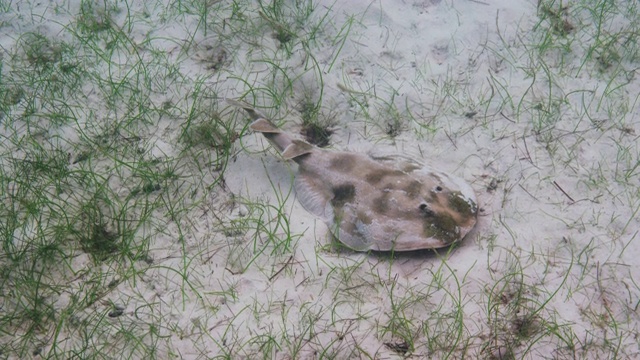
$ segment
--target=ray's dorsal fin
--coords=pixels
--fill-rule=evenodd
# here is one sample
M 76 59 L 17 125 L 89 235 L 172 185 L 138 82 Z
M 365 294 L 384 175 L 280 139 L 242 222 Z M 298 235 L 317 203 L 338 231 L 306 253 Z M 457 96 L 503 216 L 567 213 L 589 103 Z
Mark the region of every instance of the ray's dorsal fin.
M 254 131 L 256 131 L 264 133 L 281 133 L 282 131 L 271 123 L 270 121 L 264 118 L 260 118 L 251 123 L 249 127 Z
M 313 146 L 303 141 L 299 140 L 292 140 L 292 143 L 285 148 L 282 153 L 283 158 L 287 160 L 294 159 L 300 156 L 311 153 L 313 150 Z
M 276 147 L 281 153 L 285 160 L 292 160 L 298 162 L 302 159 L 301 156 L 313 152 L 314 147 L 310 144 L 300 140 L 291 139 L 289 135 L 281 130 L 266 117 L 258 112 L 248 103 L 231 99 L 225 99 L 229 104 L 241 108 L 247 112 L 254 121 L 248 126 L 251 130 L 262 133 L 272 145 Z

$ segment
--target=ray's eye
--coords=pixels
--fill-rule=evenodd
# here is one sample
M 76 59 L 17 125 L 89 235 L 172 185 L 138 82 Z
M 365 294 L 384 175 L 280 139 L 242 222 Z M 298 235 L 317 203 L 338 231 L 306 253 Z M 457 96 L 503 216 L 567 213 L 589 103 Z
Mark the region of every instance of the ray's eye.
M 440 192 L 444 189 L 440 186 L 438 186 L 434 189 L 438 192 Z

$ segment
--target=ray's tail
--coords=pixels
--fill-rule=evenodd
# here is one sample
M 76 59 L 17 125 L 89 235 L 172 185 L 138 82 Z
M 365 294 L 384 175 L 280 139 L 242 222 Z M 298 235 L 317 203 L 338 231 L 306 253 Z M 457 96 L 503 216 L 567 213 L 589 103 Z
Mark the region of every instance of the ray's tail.
M 303 141 L 294 139 L 280 129 L 265 116 L 260 113 L 247 103 L 231 99 L 225 99 L 229 104 L 241 108 L 246 111 L 253 121 L 249 126 L 253 131 L 261 132 L 273 146 L 277 148 L 284 158 L 288 160 L 291 159 L 298 163 L 303 155 L 313 152 L 313 146 Z

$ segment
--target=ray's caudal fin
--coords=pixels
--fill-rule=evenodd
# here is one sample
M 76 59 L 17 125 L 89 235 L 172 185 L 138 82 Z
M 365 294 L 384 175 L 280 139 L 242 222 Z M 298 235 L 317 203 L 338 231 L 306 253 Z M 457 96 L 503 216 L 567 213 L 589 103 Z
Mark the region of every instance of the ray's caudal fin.
M 313 152 L 313 146 L 301 140 L 292 139 L 285 133 L 280 130 L 277 126 L 247 103 L 231 99 L 225 99 L 229 104 L 241 108 L 246 111 L 253 120 L 249 127 L 254 131 L 261 132 L 273 146 L 277 148 L 282 155 L 284 159 L 300 162 L 304 155 Z

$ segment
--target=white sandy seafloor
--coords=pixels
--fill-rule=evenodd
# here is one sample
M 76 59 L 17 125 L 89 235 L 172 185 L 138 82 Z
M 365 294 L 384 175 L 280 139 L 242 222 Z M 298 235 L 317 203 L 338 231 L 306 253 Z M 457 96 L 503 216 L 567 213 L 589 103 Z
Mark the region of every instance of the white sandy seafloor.
M 332 247 L 325 224 L 308 214 L 295 199 L 292 185 L 296 165 L 282 161 L 260 135 L 242 132 L 224 172 L 224 186 L 205 187 L 220 173 L 211 167 L 204 170 L 202 189 L 196 195 L 199 205 L 180 217 L 180 226 L 169 220 L 150 243 L 149 255 L 155 262 L 133 281 L 121 282 L 90 310 L 103 311 L 110 302 L 124 306 L 124 316 L 103 321 L 129 321 L 131 332 L 154 325 L 157 336 L 143 336 L 140 341 L 154 341 L 157 358 L 180 358 L 369 359 L 426 358 L 639 359 L 640 247 L 640 198 L 639 93 L 638 64 L 625 59 L 603 71 L 594 60 L 584 61 L 591 19 L 586 11 L 570 13 L 578 40 L 567 49 L 535 50 L 543 39 L 536 1 L 404 0 L 336 1 L 317 1 L 312 20 L 326 16 L 326 23 L 306 52 L 295 43 L 288 57 L 259 13 L 257 2 L 241 2 L 251 24 L 264 22 L 261 36 L 237 35 L 229 24 L 227 37 L 195 30 L 199 25 L 197 15 L 162 17 L 174 2 L 153 6 L 133 2 L 118 16 L 146 11 L 148 21 L 135 23 L 128 34 L 139 43 L 142 58 L 153 51 L 165 52 L 184 76 L 215 88 L 220 116 L 242 123 L 246 118 L 222 100 L 246 95 L 293 134 L 299 134 L 299 103 L 307 96 L 316 101 L 322 96 L 322 114 L 334 119 L 330 148 L 387 151 L 416 157 L 433 167 L 463 177 L 475 189 L 481 210 L 476 228 L 452 250 L 391 255 L 358 253 Z M 3 24 L 1 46 L 9 51 L 21 32 L 36 31 L 66 38 L 64 27 L 78 11 L 77 3 L 59 2 L 64 11 L 55 11 L 54 2 L 16 2 L 10 22 Z M 155 158 L 170 158 L 180 153 L 177 138 L 183 118 L 160 118 L 143 136 Z M 185 87 L 168 84 L 166 91 L 152 95 L 153 102 L 183 102 Z M 73 348 L 78 334 L 68 330 L 56 337 L 56 349 Z M 230 17 L 231 6 L 213 2 L 210 22 Z M 285 72 L 293 86 L 279 105 L 266 89 L 286 87 Z M 394 114 L 400 119 L 398 135 L 392 138 L 385 133 Z M 633 19 L 620 17 L 606 25 L 610 34 Z M 224 60 L 211 67 L 204 60 L 222 50 Z M 184 53 L 177 50 L 187 40 L 202 45 Z M 119 334 L 100 333 L 105 343 L 120 341 Z M 55 131 L 77 138 L 74 125 Z M 79 256 L 72 260 L 81 268 L 88 257 Z M 352 21 L 345 42 L 339 36 Z M 89 115 L 77 123 L 92 127 Z M 42 354 L 53 346 L 45 337 Z M 289 237 L 291 241 L 279 247 L 275 244 Z M 569 12 L 578 6 L 568 1 Z

